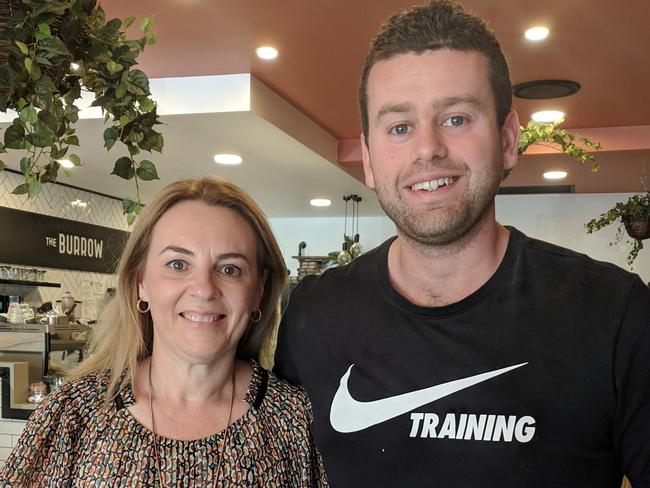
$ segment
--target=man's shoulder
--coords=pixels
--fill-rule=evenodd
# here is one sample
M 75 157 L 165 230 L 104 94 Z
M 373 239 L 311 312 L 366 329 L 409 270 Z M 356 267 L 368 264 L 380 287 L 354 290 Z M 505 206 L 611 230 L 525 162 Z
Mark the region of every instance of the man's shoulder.
M 578 280 L 589 280 L 591 285 L 596 286 L 600 284 L 609 286 L 618 283 L 626 283 L 630 285 L 635 281 L 640 279 L 637 275 L 612 263 L 598 260 L 580 252 L 543 240 L 527 236 L 514 228 L 510 228 L 512 235 L 516 238 L 521 253 L 519 257 L 521 261 L 520 264 L 528 267 L 543 275 L 554 275 L 558 280 L 564 277 L 572 277 Z

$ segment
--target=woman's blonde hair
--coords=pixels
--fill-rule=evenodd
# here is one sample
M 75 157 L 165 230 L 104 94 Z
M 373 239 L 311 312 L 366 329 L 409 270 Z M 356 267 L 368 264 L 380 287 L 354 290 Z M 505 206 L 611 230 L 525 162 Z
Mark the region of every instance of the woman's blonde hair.
M 106 400 L 110 400 L 115 394 L 123 376 L 133 384 L 139 361 L 151 354 L 153 343 L 153 326 L 150 314 L 137 312 L 138 283 L 144 271 L 146 257 L 151 243 L 152 234 L 155 224 L 171 207 L 180 202 L 194 200 L 203 202 L 209 205 L 231 209 L 249 223 L 256 236 L 259 273 L 266 273 L 264 292 L 260 303 L 261 319 L 257 324 L 250 322 L 238 345 L 237 356 L 241 359 L 257 358 L 263 344 L 279 318 L 278 302 L 287 282 L 287 271 L 281 252 L 264 214 L 250 196 L 237 186 L 217 177 L 210 176 L 195 180 L 184 180 L 168 185 L 146 206 L 138 217 L 126 244 L 118 266 L 118 283 L 115 298 L 106 306 L 90 341 L 88 358 L 69 376 L 76 378 L 95 372 L 108 372 L 110 376 Z

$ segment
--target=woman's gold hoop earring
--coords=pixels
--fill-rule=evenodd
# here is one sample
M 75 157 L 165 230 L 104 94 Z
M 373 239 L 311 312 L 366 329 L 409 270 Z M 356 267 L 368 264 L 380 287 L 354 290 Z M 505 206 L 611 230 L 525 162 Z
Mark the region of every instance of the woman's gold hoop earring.
M 137 310 L 141 313 L 144 314 L 150 311 L 149 303 L 141 299 L 138 299 L 136 306 Z M 144 305 L 144 308 L 141 307 Z
M 259 308 L 251 313 L 251 321 L 254 323 L 259 323 L 262 317 L 262 312 Z

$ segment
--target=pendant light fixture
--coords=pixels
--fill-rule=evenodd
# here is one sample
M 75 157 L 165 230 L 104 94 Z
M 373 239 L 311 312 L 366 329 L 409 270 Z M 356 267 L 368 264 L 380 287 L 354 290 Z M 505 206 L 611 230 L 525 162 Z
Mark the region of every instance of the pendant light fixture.
M 343 266 L 350 263 L 352 260 L 352 255 L 348 252 L 347 235 L 347 220 L 348 202 L 351 198 L 351 196 L 344 196 L 343 198 L 345 202 L 344 232 L 343 237 L 343 241 L 342 248 L 341 252 L 337 255 L 337 262 L 339 266 Z
M 350 248 L 350 253 L 353 259 L 355 259 L 361 255 L 364 251 L 363 246 L 359 243 L 360 236 L 358 231 L 359 219 L 358 206 L 362 199 L 361 197 L 355 194 L 356 195 L 351 195 L 353 202 L 353 227 L 356 221 L 356 228 L 353 229 L 354 235 L 354 241 Z

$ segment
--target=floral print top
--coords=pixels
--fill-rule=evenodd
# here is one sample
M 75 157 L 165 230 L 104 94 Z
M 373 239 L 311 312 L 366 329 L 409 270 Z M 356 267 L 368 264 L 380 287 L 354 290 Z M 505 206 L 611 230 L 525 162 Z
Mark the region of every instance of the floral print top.
M 309 428 L 312 420 L 311 408 L 304 391 L 285 382 L 252 362 L 253 373 L 246 395 L 249 408 L 243 416 L 230 425 L 218 480 L 216 479 L 221 448 L 225 431 L 197 440 L 188 441 L 157 437 L 161 472 L 156 469 L 153 433 L 135 420 L 127 408 L 136 402 L 130 385 L 123 385 L 121 392 L 107 407 L 103 402 L 108 380 L 108 374 L 97 373 L 64 384 L 45 399 L 31 416 L 16 446 L 0 472 L 0 486 L 23 487 L 41 486 L 146 487 L 201 487 L 205 486 L 232 487 L 328 487 L 321 459 L 314 446 Z

